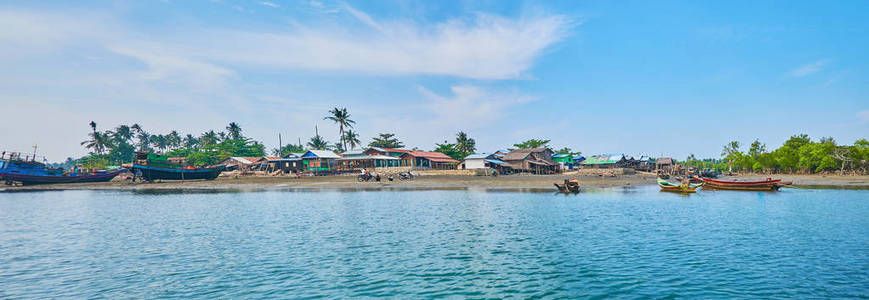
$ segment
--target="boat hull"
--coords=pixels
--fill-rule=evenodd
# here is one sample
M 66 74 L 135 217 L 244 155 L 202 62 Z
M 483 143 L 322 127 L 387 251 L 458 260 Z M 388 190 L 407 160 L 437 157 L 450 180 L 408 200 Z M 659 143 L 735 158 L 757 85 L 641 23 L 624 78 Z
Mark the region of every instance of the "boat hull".
M 133 165 L 132 168 L 134 174 L 141 173 L 141 177 L 147 180 L 151 181 L 159 179 L 162 180 L 187 180 L 202 179 L 211 180 L 216 179 L 225 168 L 225 166 L 221 166 L 204 168 L 184 169 L 186 168 L 172 168 L 141 165 Z
M 704 182 L 704 188 L 707 189 L 732 190 L 757 191 L 777 191 L 783 186 L 787 184 L 782 182 L 780 179 L 761 181 L 747 182 L 725 181 L 702 178 Z
M 69 176 L 32 175 L 26 174 L 19 174 L 4 172 L 0 172 L 0 180 L 19 182 L 25 185 L 50 184 L 75 183 L 100 182 L 106 182 L 111 180 L 118 175 L 127 170 L 122 168 L 117 170 L 103 173 Z

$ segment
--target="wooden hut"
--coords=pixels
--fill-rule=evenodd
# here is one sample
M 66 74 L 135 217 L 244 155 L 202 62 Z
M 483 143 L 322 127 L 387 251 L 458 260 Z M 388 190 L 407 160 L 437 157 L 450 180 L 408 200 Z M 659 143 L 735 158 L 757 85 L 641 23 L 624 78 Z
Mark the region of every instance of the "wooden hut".
M 409 151 L 400 156 L 400 159 L 404 161 L 404 165 L 420 169 L 451 170 L 457 169 L 459 162 L 443 153 L 438 152 L 416 151 Z
M 554 152 L 548 148 L 530 148 L 528 149 L 518 149 L 511 151 L 504 156 L 503 161 L 515 172 L 525 172 L 537 174 L 552 174 L 558 172 L 558 168 L 559 164 L 552 159 Z

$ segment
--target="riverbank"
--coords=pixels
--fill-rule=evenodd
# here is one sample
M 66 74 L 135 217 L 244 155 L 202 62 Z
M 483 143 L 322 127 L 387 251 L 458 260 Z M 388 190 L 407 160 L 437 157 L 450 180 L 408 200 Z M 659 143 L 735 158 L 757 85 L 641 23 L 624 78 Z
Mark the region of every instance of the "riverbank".
M 486 176 L 434 175 L 416 176 L 413 180 L 401 181 L 397 179 L 389 183 L 385 178 L 380 182 L 357 182 L 356 176 L 308 176 L 299 178 L 291 177 L 223 177 L 213 180 L 169 181 L 150 183 L 129 183 L 119 177 L 110 182 L 44 185 L 7 187 L 6 190 L 76 190 L 80 189 L 93 190 L 159 189 L 256 189 L 279 188 L 477 188 L 500 189 L 554 189 L 553 183 L 561 182 L 565 179 L 576 177 L 584 187 L 600 188 L 649 185 L 655 183 L 654 177 L 647 175 L 628 175 L 612 177 L 556 175 L 515 175 L 491 177 Z
M 505 190 L 545 190 L 554 189 L 553 183 L 561 182 L 565 179 L 576 177 L 583 188 L 604 188 L 655 185 L 655 176 L 650 174 L 616 175 L 614 176 L 534 175 L 513 175 L 493 177 L 489 176 L 433 175 L 417 176 L 414 180 L 404 181 L 397 180 L 390 182 L 385 179 L 381 182 L 357 182 L 355 176 L 308 176 L 299 178 L 291 177 L 222 177 L 215 180 L 166 181 L 153 183 L 129 183 L 119 177 L 110 182 L 3 187 L 0 190 L 13 191 L 40 190 L 116 190 L 161 189 L 183 190 L 206 189 L 216 190 L 225 189 L 313 188 L 342 188 L 389 189 L 442 188 L 446 189 L 473 188 Z M 793 183 L 792 187 L 801 188 L 869 189 L 869 176 L 791 175 L 773 176 Z M 751 176 L 729 176 L 722 179 L 744 181 L 766 179 L 760 175 Z

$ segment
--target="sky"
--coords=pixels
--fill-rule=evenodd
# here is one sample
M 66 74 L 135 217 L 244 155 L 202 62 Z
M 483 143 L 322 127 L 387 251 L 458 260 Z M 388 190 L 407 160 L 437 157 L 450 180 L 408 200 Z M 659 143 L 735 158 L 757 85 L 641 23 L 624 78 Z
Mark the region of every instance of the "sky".
M 677 157 L 718 157 L 724 144 L 735 139 L 746 145 L 757 139 L 774 149 L 794 134 L 805 133 L 815 138 L 829 136 L 846 145 L 869 136 L 869 1 L 395 1 L 216 1 L 0 1 L 0 148 L 7 151 L 31 151 L 34 144 L 50 162 L 83 155 L 92 119 L 101 131 L 136 122 L 153 134 L 175 130 L 196 135 L 211 129 L 220 130 L 233 121 L 241 124 L 244 134 L 276 149 L 280 133 L 284 143 L 308 140 L 317 130 L 330 142 L 338 141 L 338 128 L 324 118 L 332 107 L 347 107 L 364 144 L 378 133 L 394 133 L 410 147 L 429 150 L 463 130 L 476 140 L 478 152 L 491 152 L 531 138 L 550 139 L 552 148 L 569 147 L 586 155 L 609 153 Z

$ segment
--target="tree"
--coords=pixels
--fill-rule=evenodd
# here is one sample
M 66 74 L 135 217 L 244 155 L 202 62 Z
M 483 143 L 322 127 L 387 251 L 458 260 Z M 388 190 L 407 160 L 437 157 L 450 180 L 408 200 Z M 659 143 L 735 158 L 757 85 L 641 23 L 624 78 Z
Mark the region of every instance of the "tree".
M 203 133 L 200 137 L 200 143 L 204 146 L 213 145 L 217 144 L 220 140 L 220 138 L 217 133 L 214 132 L 214 130 L 210 130 L 207 132 Z
M 167 135 L 166 136 L 167 143 L 169 147 L 174 148 L 172 149 L 181 147 L 182 143 L 182 138 L 178 132 L 174 130 Z
M 119 125 L 115 130 L 113 136 L 117 141 L 129 142 L 133 139 L 134 133 L 130 126 L 124 125 Z
M 535 148 L 546 147 L 550 140 L 536 139 L 530 139 L 523 142 L 516 144 L 512 145 L 520 149 L 526 149 Z
M 348 130 L 344 132 L 344 141 L 350 145 L 351 150 L 355 149 L 355 147 L 360 145 L 362 143 L 359 139 L 359 135 L 355 132 L 352 130 Z
M 469 155 L 475 153 L 476 149 L 475 140 L 471 138 L 464 132 L 460 131 L 461 132 L 457 133 L 455 148 L 458 152 L 461 159 L 456 159 L 459 160 L 463 159 Z
M 282 149 L 272 149 L 272 154 L 277 156 L 281 156 L 282 157 L 290 154 L 291 153 L 299 153 L 304 152 L 304 148 L 303 145 L 294 145 L 290 144 L 288 145 L 284 145 Z
M 97 123 L 95 121 L 91 121 L 89 124 L 89 125 L 92 129 L 92 132 L 95 133 L 96 133 L 96 131 Z
M 759 157 L 762 154 L 766 152 L 766 145 L 758 141 L 760 140 L 755 140 L 750 146 L 748 153 L 748 155 L 755 159 Z
M 369 147 L 392 148 L 401 148 L 405 146 L 404 144 L 400 142 L 396 137 L 395 139 L 395 134 L 389 133 L 381 133 L 378 137 L 374 137 L 372 141 L 368 145 Z
M 352 124 L 355 124 L 355 121 L 351 120 L 349 112 L 346 108 L 340 108 L 335 107 L 329 112 L 331 115 L 324 118 L 326 120 L 330 120 L 339 126 L 339 134 L 340 142 L 345 150 L 346 148 L 346 144 L 344 132 L 344 128 L 352 128 Z
M 446 140 L 441 144 L 436 143 L 436 147 L 432 152 L 439 152 L 447 155 L 454 159 L 458 160 L 462 160 L 463 158 L 462 154 L 457 149 L 455 144 L 448 143 Z
M 88 140 L 81 142 L 81 145 L 85 146 L 85 148 L 93 150 L 97 154 L 102 154 L 105 149 L 110 145 L 111 139 L 109 135 L 101 132 L 94 131 L 88 135 L 91 137 Z
M 560 149 L 554 152 L 558 154 L 563 154 L 576 156 L 577 155 L 581 155 L 581 152 L 576 152 L 572 151 L 572 149 L 568 147 L 564 147 Z
M 853 151 L 855 147 L 841 146 L 836 146 L 829 155 L 840 162 L 840 174 L 843 175 L 845 174 L 845 168 L 847 164 L 853 161 L 852 157 L 853 157 L 852 151 Z
M 169 142 L 166 136 L 164 135 L 159 134 L 157 135 L 152 135 L 151 138 L 151 142 L 154 147 L 158 149 L 161 153 L 166 151 L 165 150 L 169 147 Z
M 198 147 L 199 143 L 199 139 L 198 139 L 191 134 L 187 134 L 183 139 L 183 143 L 185 148 L 192 149 Z
M 737 141 L 732 141 L 724 146 L 721 157 L 728 161 L 729 172 L 732 172 L 733 162 L 739 158 L 743 154 L 739 151 L 740 143 Z
M 240 139 L 243 137 L 241 132 L 243 132 L 241 128 L 238 124 L 234 122 L 230 122 L 228 126 L 226 128 L 228 132 L 228 134 L 221 132 L 222 135 L 223 133 L 222 139 L 226 139 L 227 137 L 230 139 Z
M 315 150 L 324 150 L 329 147 L 329 142 L 324 139 L 320 136 L 318 135 L 313 136 L 307 144 L 307 145 L 310 149 Z
M 227 140 L 229 137 L 226 132 L 220 131 L 218 134 L 219 139 L 221 142 Z

